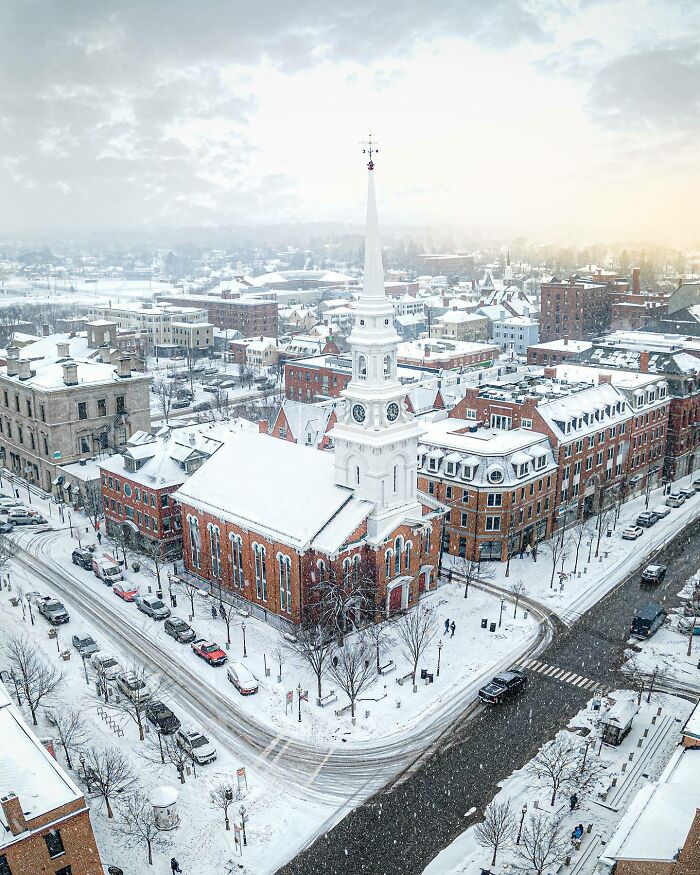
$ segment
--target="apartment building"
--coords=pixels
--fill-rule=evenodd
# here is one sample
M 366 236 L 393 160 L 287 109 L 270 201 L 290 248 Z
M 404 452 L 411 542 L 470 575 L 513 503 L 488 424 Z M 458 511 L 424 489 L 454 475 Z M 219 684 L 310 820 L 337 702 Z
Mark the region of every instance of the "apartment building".
M 421 339 L 416 341 L 408 341 L 400 343 L 398 349 L 398 362 L 409 367 L 418 367 L 439 370 L 450 370 L 491 365 L 500 354 L 499 348 L 491 343 L 474 343 L 446 340 Z
M 55 335 L 42 339 L 20 351 L 15 348 L 8 349 L 6 367 L 0 370 L 0 461 L 14 472 L 50 492 L 59 466 L 91 457 L 102 451 L 121 449 L 136 430 L 150 430 L 149 375 L 131 372 L 131 359 L 128 355 L 115 358 L 116 364 L 89 355 L 86 338 Z
M 601 334 L 610 327 L 610 302 L 608 298 L 606 283 L 586 281 L 573 277 L 566 281 L 553 280 L 541 285 L 540 341 L 545 342 L 559 339 L 565 336 L 577 340 L 585 340 Z
M 149 348 L 157 355 L 167 356 L 181 350 L 190 350 L 197 354 L 204 354 L 213 348 L 213 325 L 208 321 L 207 312 L 204 308 L 179 307 L 169 304 L 155 306 L 143 305 L 99 306 L 93 307 L 90 312 L 90 321 L 101 320 L 115 323 L 121 330 L 139 331 L 144 334 Z
M 240 331 L 243 336 L 261 335 L 274 337 L 278 336 L 278 304 L 275 298 L 263 295 L 239 294 L 223 289 L 220 295 L 208 295 L 187 294 L 174 296 L 159 295 L 157 301 L 183 307 L 188 307 L 204 310 L 206 320 L 219 329 L 225 330 Z

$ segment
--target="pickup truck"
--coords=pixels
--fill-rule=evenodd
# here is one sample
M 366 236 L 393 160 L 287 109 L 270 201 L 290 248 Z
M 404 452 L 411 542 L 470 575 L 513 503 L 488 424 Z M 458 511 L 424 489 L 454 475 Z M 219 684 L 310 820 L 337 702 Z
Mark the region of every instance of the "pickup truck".
M 496 676 L 487 684 L 478 691 L 478 696 L 480 700 L 489 704 L 499 704 L 507 698 L 526 686 L 527 678 L 526 673 L 519 669 L 513 668 L 503 672 Z
M 37 604 L 38 611 L 43 616 L 53 625 L 57 625 L 69 622 L 70 618 L 68 612 L 62 603 L 53 597 L 47 596 L 40 599 Z

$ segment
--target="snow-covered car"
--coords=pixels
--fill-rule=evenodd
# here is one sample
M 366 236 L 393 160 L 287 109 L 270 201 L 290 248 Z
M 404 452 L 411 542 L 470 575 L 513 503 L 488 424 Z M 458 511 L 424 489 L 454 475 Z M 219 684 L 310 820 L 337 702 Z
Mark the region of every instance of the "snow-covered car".
M 644 511 L 637 516 L 636 521 L 636 525 L 647 528 L 655 525 L 658 520 L 657 515 L 652 511 Z
M 692 482 L 692 486 L 695 488 L 696 492 L 700 492 L 700 479 L 694 479 Z
M 56 625 L 69 622 L 69 614 L 64 605 L 58 600 L 49 596 L 38 599 L 37 605 L 39 613 L 47 619 L 51 624 Z
M 92 562 L 92 569 L 95 576 L 107 585 L 111 585 L 116 582 L 123 580 L 123 576 L 121 568 L 113 557 L 106 555 L 101 556 L 94 556 Z
M 672 492 L 667 496 L 666 501 L 666 505 L 670 507 L 679 507 L 683 505 L 685 501 L 685 496 L 680 492 Z
M 665 565 L 657 564 L 650 564 L 643 569 L 641 576 L 641 582 L 644 583 L 653 584 L 660 583 L 665 576 L 667 569 Z
M 9 534 L 13 532 L 13 524 L 10 522 L 0 523 L 0 534 Z
M 76 549 L 72 551 L 71 557 L 73 564 L 74 564 L 86 570 L 92 570 L 92 565 L 93 557 L 91 552 L 86 549 Z
M 513 668 L 496 676 L 487 684 L 478 691 L 478 696 L 480 700 L 489 704 L 499 704 L 507 698 L 525 687 L 527 683 L 527 675 L 520 669 Z
M 72 636 L 72 643 L 80 655 L 84 659 L 91 656 L 101 649 L 90 635 L 80 635 L 76 634 Z
M 169 617 L 171 612 L 160 599 L 154 596 L 146 596 L 136 595 L 135 602 L 139 610 L 146 614 L 155 620 L 163 620 Z
M 121 667 L 114 657 L 106 653 L 98 652 L 93 654 L 90 660 L 91 664 L 98 675 L 107 679 L 112 680 L 116 679 L 121 673 Z
M 130 584 L 126 583 L 125 584 L 115 583 L 112 588 L 113 593 L 126 602 L 134 602 L 139 594 L 139 589 Z
M 224 650 L 216 643 L 202 639 L 192 642 L 191 647 L 195 654 L 211 665 L 216 666 L 221 665 L 227 661 L 228 657 Z
M 258 680 L 245 666 L 238 662 L 231 662 L 227 668 L 227 676 L 229 681 L 234 685 L 241 695 L 250 695 L 255 694 L 258 690 Z
M 171 407 L 173 410 L 184 409 L 188 408 L 191 404 L 191 401 L 187 399 L 177 399 L 172 402 Z
M 622 531 L 622 539 L 627 540 L 635 540 L 640 537 L 643 533 L 643 528 L 636 526 L 630 526 L 626 528 Z
M 189 643 L 193 641 L 197 638 L 196 632 L 183 619 L 176 617 L 169 617 L 164 624 L 164 631 L 180 643 Z
M 696 493 L 695 488 L 691 485 L 687 486 L 681 487 L 678 491 L 687 499 L 693 498 Z
M 659 504 L 661 505 L 656 505 L 650 508 L 651 512 L 652 512 L 656 515 L 658 519 L 662 519 L 668 516 L 671 512 L 670 507 L 663 504 Z
M 181 725 L 180 721 L 169 707 L 162 702 L 153 700 L 149 702 L 146 708 L 146 717 L 158 730 L 163 735 L 172 734 L 178 730 Z
M 7 522 L 12 524 L 14 526 L 45 525 L 47 524 L 47 520 L 39 514 L 26 513 L 8 515 Z
M 132 672 L 125 672 L 117 676 L 116 683 L 119 690 L 128 698 L 132 701 L 138 703 L 147 701 L 151 696 L 151 691 L 143 680 L 139 678 Z
M 180 729 L 177 733 L 176 737 L 176 741 L 179 747 L 183 750 L 199 765 L 203 765 L 211 762 L 215 760 L 217 756 L 217 751 L 213 744 L 202 733 L 190 730 L 190 731 Z

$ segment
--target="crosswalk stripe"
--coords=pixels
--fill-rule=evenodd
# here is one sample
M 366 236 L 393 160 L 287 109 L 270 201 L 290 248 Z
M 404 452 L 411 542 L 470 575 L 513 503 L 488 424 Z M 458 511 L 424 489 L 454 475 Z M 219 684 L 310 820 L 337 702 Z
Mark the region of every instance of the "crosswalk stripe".
M 272 762 L 276 763 L 280 759 L 292 742 L 292 738 L 290 737 L 275 756 Z
M 329 748 L 327 752 L 321 760 L 318 765 L 311 774 L 307 782 L 307 786 L 313 783 L 323 767 L 333 752 L 334 748 Z
M 580 688 L 581 688 L 587 685 L 589 679 L 583 678 L 575 685 Z
M 587 684 L 585 685 L 587 689 L 590 689 L 595 686 L 595 682 L 593 680 L 589 680 Z
M 550 666 L 543 672 L 546 676 L 550 676 L 556 673 L 557 669 L 558 670 L 556 666 Z
M 567 673 L 563 675 L 560 679 L 564 682 L 569 682 L 570 678 L 572 677 L 574 673 L 572 672 L 567 672 Z
M 282 737 L 283 733 L 279 733 L 269 744 L 260 755 L 260 760 L 265 760 L 276 746 L 278 742 Z

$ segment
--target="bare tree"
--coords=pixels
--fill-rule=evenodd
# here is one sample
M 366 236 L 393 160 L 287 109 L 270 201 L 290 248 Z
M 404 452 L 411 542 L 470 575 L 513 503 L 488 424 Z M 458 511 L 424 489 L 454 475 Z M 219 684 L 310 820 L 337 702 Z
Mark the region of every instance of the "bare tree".
M 120 818 L 115 825 L 116 831 L 123 837 L 126 847 L 131 848 L 143 845 L 147 848 L 148 864 L 153 866 L 153 849 L 167 846 L 167 840 L 157 824 L 155 811 L 148 797 L 142 791 L 138 790 L 118 803 L 118 810 Z
M 158 408 L 162 413 L 167 425 L 172 404 L 175 399 L 177 394 L 177 390 L 174 382 L 167 380 L 161 380 L 154 383 L 152 389 L 156 399 Z
M 101 488 L 99 481 L 93 482 L 88 482 L 83 483 L 82 494 L 83 505 L 86 515 L 92 520 L 93 526 L 97 531 L 99 520 L 103 513 L 103 506 Z
M 178 744 L 174 735 L 170 734 L 163 734 L 156 730 L 152 730 L 148 735 L 145 741 L 145 745 L 139 750 L 139 754 L 145 761 L 158 766 L 165 765 L 172 765 L 175 769 L 178 778 L 181 784 L 185 784 L 185 771 L 187 766 L 191 765 L 193 761 L 189 754 Z
M 272 657 L 279 669 L 278 677 L 281 682 L 282 676 L 282 667 L 285 659 L 286 653 L 285 645 L 282 643 L 278 643 L 273 650 Z
M 150 701 L 162 699 L 168 692 L 168 685 L 161 675 L 140 663 L 133 663 L 125 670 L 125 674 L 130 675 L 136 688 L 131 696 L 120 694 L 107 700 L 108 707 L 116 712 L 124 714 L 135 723 L 139 731 L 139 738 L 143 741 L 145 736 L 144 725 L 145 712 Z
M 329 666 L 329 673 L 339 687 L 349 698 L 351 709 L 351 716 L 355 718 L 355 704 L 358 697 L 374 682 L 375 674 L 372 665 L 373 652 L 370 643 L 361 633 L 355 640 L 348 642 L 342 647 L 337 648 Z
M 575 560 L 573 570 L 575 575 L 578 569 L 579 554 L 582 543 L 587 537 L 592 536 L 593 528 L 590 518 L 588 519 L 579 518 L 573 522 L 569 530 L 571 543 L 574 550 Z
M 641 704 L 642 697 L 646 688 L 647 680 L 647 674 L 636 656 L 625 661 L 619 670 L 622 686 L 633 689 L 637 694 L 637 703 Z
M 110 538 L 115 548 L 116 557 L 118 560 L 119 550 L 122 553 L 124 568 L 128 570 L 128 560 L 132 552 L 133 548 L 132 540 L 131 536 L 125 528 L 119 524 L 115 524 L 110 531 Z
M 197 582 L 189 578 L 179 578 L 178 583 L 182 591 L 189 601 L 191 610 L 190 611 L 190 618 L 193 619 L 195 615 L 195 598 L 199 592 L 200 586 Z
M 334 639 L 320 623 L 309 620 L 302 623 L 295 631 L 295 640 L 286 645 L 291 649 L 309 665 L 317 679 L 317 693 L 319 700 L 322 696 L 322 680 L 332 653 Z
M 518 605 L 521 598 L 525 593 L 527 588 L 526 585 L 522 579 L 518 578 L 510 584 L 509 589 L 514 598 L 514 619 L 516 618 Z
M 580 746 L 571 739 L 561 735 L 543 746 L 529 763 L 527 768 L 532 776 L 544 782 L 551 791 L 550 806 L 554 807 L 558 793 L 567 787 L 572 779 L 579 774 L 581 751 Z
M 533 870 L 536 875 L 541 875 L 547 867 L 557 863 L 563 859 L 569 847 L 561 832 L 561 824 L 559 820 L 540 811 L 535 814 L 530 814 L 524 826 L 518 850 L 518 854 L 525 864 L 528 870 Z
M 162 570 L 166 563 L 166 559 L 163 554 L 163 545 L 156 541 L 144 540 L 138 547 L 138 552 L 145 566 L 155 574 L 157 582 L 158 591 L 162 591 L 161 574 Z
M 464 584 L 464 598 L 468 598 L 469 587 L 472 583 L 483 582 L 485 583 L 493 580 L 495 576 L 495 570 L 489 563 L 481 563 L 475 559 L 463 557 L 458 557 L 455 561 L 454 566 L 459 577 Z
M 7 537 L 0 535 L 0 568 L 2 568 L 12 559 L 17 555 L 19 547 Z
M 226 626 L 227 636 L 227 642 L 229 646 L 231 643 L 231 626 L 238 615 L 236 607 L 232 604 L 226 603 L 220 598 L 218 610 L 220 615 Z
M 595 518 L 595 534 L 596 540 L 595 557 L 599 557 L 600 543 L 603 535 L 608 529 L 615 515 L 615 506 L 609 506 L 601 508 Z
M 369 625 L 366 630 L 367 635 L 374 647 L 376 655 L 376 669 L 379 673 L 381 657 L 381 647 L 392 644 L 395 640 L 394 627 L 396 619 L 395 614 L 380 622 L 374 623 Z
M 52 710 L 49 718 L 53 725 L 65 755 L 68 768 L 72 770 L 71 751 L 79 750 L 86 741 L 88 737 L 86 730 L 82 710 L 70 706 L 69 708 Z
M 411 670 L 414 693 L 416 690 L 416 674 L 419 660 L 434 639 L 437 633 L 437 626 L 434 608 L 423 605 L 419 605 L 406 613 L 396 622 L 396 634 L 403 654 L 408 660 L 411 665 Z
M 310 600 L 309 613 L 325 628 L 333 631 L 336 636 L 338 645 L 342 646 L 344 635 L 351 629 L 357 629 L 367 620 L 373 620 L 376 607 L 376 581 L 372 568 L 363 554 L 358 562 L 344 563 L 342 572 L 338 572 L 334 566 L 330 565 L 310 584 L 309 591 Z
M 7 638 L 3 647 L 9 670 L 15 673 L 18 685 L 23 692 L 32 717 L 33 725 L 38 725 L 37 712 L 40 705 L 45 699 L 49 698 L 61 688 L 64 678 L 61 670 L 46 661 L 36 645 L 25 636 L 14 635 Z
M 515 823 L 509 800 L 502 803 L 492 801 L 486 808 L 484 814 L 484 820 L 478 824 L 475 830 L 475 837 L 478 844 L 493 851 L 491 866 L 496 866 L 497 854 L 500 849 L 508 847 L 512 844 L 515 830 Z
M 561 532 L 557 533 L 550 539 L 542 543 L 542 547 L 551 560 L 551 566 L 550 587 L 552 589 L 558 562 L 561 561 L 563 569 L 563 563 L 568 555 L 570 540 L 563 528 Z
M 239 801 L 242 797 L 240 791 L 234 788 L 226 781 L 222 780 L 210 791 L 210 802 L 212 806 L 218 809 L 223 813 L 226 831 L 230 830 L 230 821 L 228 812 L 234 802 Z
M 648 674 L 647 697 L 646 702 L 650 703 L 652 694 L 655 690 L 657 686 L 670 679 L 672 676 L 667 667 L 657 664 L 654 667 Z
M 114 818 L 111 803 L 116 795 L 124 793 L 134 786 L 136 778 L 126 755 L 118 748 L 113 746 L 103 748 L 95 746 L 91 746 L 84 751 L 84 764 L 86 781 L 88 785 L 88 792 L 93 792 L 102 799 L 105 804 L 108 818 Z

